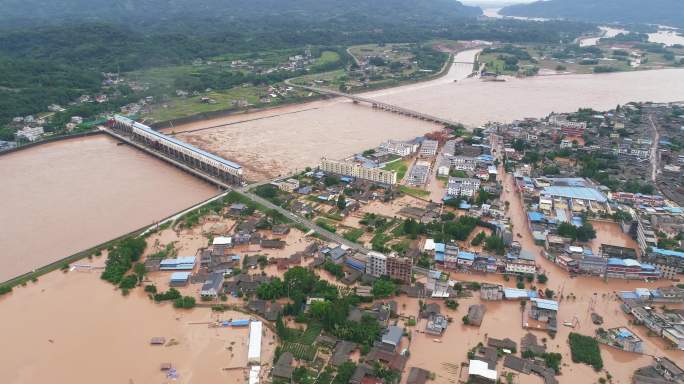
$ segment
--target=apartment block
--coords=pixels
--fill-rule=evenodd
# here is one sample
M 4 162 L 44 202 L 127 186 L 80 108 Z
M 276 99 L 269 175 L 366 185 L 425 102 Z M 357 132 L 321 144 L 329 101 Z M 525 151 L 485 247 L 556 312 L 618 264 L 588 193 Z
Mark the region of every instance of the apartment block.
M 386 267 L 387 275 L 392 279 L 399 280 L 407 284 L 411 283 L 412 270 L 413 264 L 412 259 L 407 257 L 390 256 L 386 258 Z
M 323 158 L 320 165 L 320 170 L 324 172 L 346 176 L 350 176 L 356 178 L 389 185 L 395 185 L 397 182 L 397 172 L 385 170 L 378 168 L 368 168 L 361 165 L 361 164 L 349 161 L 340 161 L 330 160 Z
M 370 252 L 367 254 L 368 260 L 366 266 L 366 274 L 376 277 L 387 276 L 387 256 L 384 255 L 378 252 Z

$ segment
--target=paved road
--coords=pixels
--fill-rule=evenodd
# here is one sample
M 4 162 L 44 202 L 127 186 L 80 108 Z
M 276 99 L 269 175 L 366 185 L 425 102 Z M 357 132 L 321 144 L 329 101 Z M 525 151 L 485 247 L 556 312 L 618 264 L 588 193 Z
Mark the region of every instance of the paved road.
M 657 173 L 659 168 L 659 163 L 658 148 L 660 137 L 660 135 L 653 121 L 652 115 L 649 114 L 648 118 L 650 126 L 653 132 L 653 141 L 651 149 L 650 160 L 652 168 L 651 177 L 652 182 L 655 184 L 656 182 Z
M 241 188 L 239 189 L 232 189 L 236 192 L 270 209 L 272 209 L 282 214 L 289 219 L 298 224 L 302 225 L 311 230 L 317 233 L 328 240 L 342 244 L 362 253 L 366 253 L 370 251 L 359 244 L 347 240 L 335 233 L 330 232 L 310 221 L 268 201 L 255 194 L 250 192 L 245 188 Z

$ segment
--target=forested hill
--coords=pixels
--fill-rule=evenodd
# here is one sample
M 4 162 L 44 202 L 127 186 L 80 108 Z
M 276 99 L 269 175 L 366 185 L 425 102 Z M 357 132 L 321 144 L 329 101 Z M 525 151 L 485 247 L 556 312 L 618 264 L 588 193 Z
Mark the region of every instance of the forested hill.
M 481 10 L 477 7 L 468 7 L 455 0 L 0 0 L 0 28 L 14 28 L 20 26 L 45 25 L 58 25 L 64 22 L 79 23 L 116 23 L 128 25 L 134 24 L 141 29 L 169 29 L 193 25 L 205 30 L 213 30 L 223 24 L 248 21 L 265 22 L 278 19 L 281 24 L 285 19 L 294 22 L 309 21 L 317 23 L 324 21 L 350 23 L 355 22 L 362 23 L 370 21 L 381 24 L 405 22 L 420 23 L 434 22 L 439 23 L 456 18 L 480 16 Z
M 638 23 L 657 24 L 684 27 L 684 0 L 549 0 L 525 4 L 518 4 L 503 8 L 499 13 L 509 16 L 552 18 L 559 18 L 583 21 L 596 22 Z

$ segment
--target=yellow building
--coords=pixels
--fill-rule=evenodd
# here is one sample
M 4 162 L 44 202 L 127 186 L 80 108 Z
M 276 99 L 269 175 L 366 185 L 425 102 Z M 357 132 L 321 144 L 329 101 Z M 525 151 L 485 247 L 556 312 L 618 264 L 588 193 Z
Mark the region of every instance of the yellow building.
M 324 157 L 321 161 L 320 170 L 327 173 L 331 173 L 346 176 L 350 176 L 356 178 L 394 186 L 397 182 L 397 175 L 396 171 L 390 171 L 377 168 L 367 168 L 357 163 L 349 161 L 341 161 L 329 160 Z

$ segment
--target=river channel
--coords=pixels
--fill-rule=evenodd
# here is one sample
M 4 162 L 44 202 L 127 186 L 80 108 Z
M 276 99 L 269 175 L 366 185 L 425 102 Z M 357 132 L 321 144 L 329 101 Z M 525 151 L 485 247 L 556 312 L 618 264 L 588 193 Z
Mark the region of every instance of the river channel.
M 0 256 L 2 263 L 0 270 L 0 282 L 30 271 L 72 254 L 152 223 L 217 194 L 216 188 L 157 159 L 126 145 L 117 145 L 116 141 L 104 135 L 59 141 L 0 156 L 0 180 L 4 181 L 0 190 L 0 201 L 4 202 L 0 214 Z
M 247 177 L 253 180 L 273 177 L 317 164 L 321 157 L 340 158 L 377 145 L 388 139 L 407 139 L 438 129 L 436 125 L 386 112 L 376 111 L 366 105 L 358 105 L 340 98 L 261 111 L 253 114 L 228 116 L 176 126 L 173 131 L 181 139 L 240 163 L 245 167 Z M 438 79 L 379 91 L 367 92 L 364 96 L 429 114 L 461 122 L 472 127 L 491 121 L 507 122 L 528 117 L 542 117 L 552 112 L 570 112 L 587 106 L 600 110 L 633 101 L 650 101 L 663 102 L 684 100 L 684 69 L 672 69 L 591 75 L 563 75 L 541 76 L 522 79 L 510 78 L 505 82 L 484 82 L 476 78 L 468 78 L 473 66 L 469 64 L 457 64 L 473 62 L 478 50 L 468 50 L 457 54 L 448 74 Z

